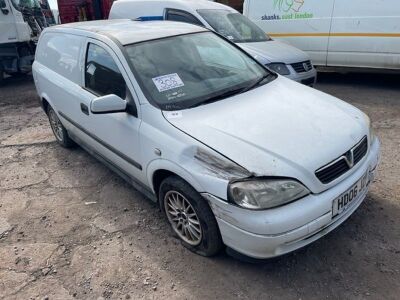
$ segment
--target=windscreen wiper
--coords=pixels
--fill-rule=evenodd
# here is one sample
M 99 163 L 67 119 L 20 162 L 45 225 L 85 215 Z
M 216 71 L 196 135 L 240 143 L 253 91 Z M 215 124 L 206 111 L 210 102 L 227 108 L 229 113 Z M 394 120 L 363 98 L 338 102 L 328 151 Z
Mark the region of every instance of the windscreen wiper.
M 260 84 L 266 79 L 274 75 L 270 74 L 266 74 L 264 75 L 249 86 L 242 88 L 235 89 L 229 90 L 225 92 L 215 96 L 211 97 L 193 105 L 193 106 L 190 107 L 194 107 L 211 103 L 239 94 L 244 93 L 254 88 Z
M 215 102 L 219 100 L 221 100 L 237 94 L 239 94 L 242 92 L 243 88 L 239 88 L 241 89 L 237 89 L 229 90 L 225 92 L 212 97 L 206 99 L 200 102 L 193 105 L 192 107 L 203 105 Z
M 262 83 L 263 81 L 271 76 L 274 76 L 271 74 L 266 74 L 264 75 L 256 81 L 247 87 L 243 89 L 242 89 L 241 93 L 244 93 L 256 87 Z

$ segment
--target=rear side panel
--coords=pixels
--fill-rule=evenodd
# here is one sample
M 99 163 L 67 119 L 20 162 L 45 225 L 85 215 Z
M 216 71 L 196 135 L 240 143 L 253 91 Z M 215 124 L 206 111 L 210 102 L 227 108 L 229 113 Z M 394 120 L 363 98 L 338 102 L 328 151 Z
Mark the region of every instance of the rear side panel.
M 336 0 L 332 22 L 331 36 L 329 44 L 328 65 L 333 66 L 358 67 L 400 69 L 400 5 L 398 0 L 354 0 L 350 1 L 346 0 Z
M 244 14 L 274 38 L 286 40 L 292 45 L 307 52 L 315 65 L 326 65 L 329 36 L 334 0 L 296 0 L 292 1 L 280 0 L 246 0 Z
M 161 1 L 149 1 L 143 0 L 145 1 L 126 2 L 120 1 L 116 1 L 113 5 L 109 17 L 111 19 L 120 19 L 131 18 L 129 19 L 143 18 L 144 20 L 148 19 L 163 18 L 165 8 L 169 7 L 174 8 L 179 8 L 179 3 L 175 3 L 171 5 L 171 3 L 167 1 L 161 3 Z
M 81 83 L 81 59 L 85 38 L 79 36 L 68 34 L 59 34 L 51 32 L 44 32 L 40 38 L 33 68 L 33 73 L 36 85 L 40 98 L 45 98 L 56 111 L 60 110 L 73 115 L 77 113 L 71 105 L 74 101 L 74 99 L 79 98 L 82 92 Z

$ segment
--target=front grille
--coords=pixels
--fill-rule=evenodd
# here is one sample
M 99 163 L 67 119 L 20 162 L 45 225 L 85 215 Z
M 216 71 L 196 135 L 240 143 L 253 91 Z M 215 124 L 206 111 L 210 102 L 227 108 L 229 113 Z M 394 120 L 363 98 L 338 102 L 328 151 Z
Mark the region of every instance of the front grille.
M 362 159 L 366 154 L 368 150 L 368 142 L 367 137 L 364 137 L 359 143 L 347 152 L 332 162 L 321 168 L 315 172 L 316 176 L 322 183 L 327 184 L 338 178 L 344 174 L 348 171 Z
M 354 164 L 356 164 L 364 157 L 368 150 L 368 142 L 366 136 L 358 146 L 357 145 L 353 152 L 354 156 Z
M 302 73 L 310 71 L 313 67 L 311 61 L 303 61 L 305 62 L 301 62 L 292 64 L 291 65 L 296 72 L 298 73 Z
M 349 165 L 346 163 L 345 159 L 340 159 L 339 161 L 323 170 L 319 171 L 316 172 L 316 175 L 321 182 L 325 184 L 326 184 L 341 176 L 345 173 L 350 169 Z

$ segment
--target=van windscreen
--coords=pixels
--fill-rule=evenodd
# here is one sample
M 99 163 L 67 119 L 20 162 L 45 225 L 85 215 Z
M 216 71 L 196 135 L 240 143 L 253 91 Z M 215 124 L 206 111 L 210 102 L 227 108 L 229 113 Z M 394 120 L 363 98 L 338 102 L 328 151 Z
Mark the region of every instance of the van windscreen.
M 271 38 L 260 28 L 250 20 L 246 17 L 239 13 L 234 13 L 228 10 L 216 9 L 202 9 L 197 11 L 207 22 L 214 30 L 228 39 L 236 43 L 241 43 L 262 42 L 271 40 Z
M 220 100 L 273 80 L 275 76 L 250 57 L 230 43 L 211 32 L 203 32 L 169 37 L 125 46 L 126 52 L 135 76 L 143 92 L 151 103 L 164 110 L 180 110 Z

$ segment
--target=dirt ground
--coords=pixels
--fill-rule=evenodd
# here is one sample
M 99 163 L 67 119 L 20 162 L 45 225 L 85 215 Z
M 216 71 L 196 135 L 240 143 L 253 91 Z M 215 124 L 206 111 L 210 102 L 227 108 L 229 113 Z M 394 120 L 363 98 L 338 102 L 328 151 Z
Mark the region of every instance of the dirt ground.
M 45 115 L 40 108 L 31 78 L 6 79 L 5 86 L 0 88 L 0 298 L 11 299 L 156 299 L 165 298 L 188 299 L 323 299 L 399 299 L 400 289 L 400 77 L 395 75 L 330 74 L 322 73 L 317 88 L 348 101 L 370 115 L 376 132 L 382 142 L 382 158 L 377 179 L 372 186 L 367 199 L 348 221 L 324 238 L 297 252 L 275 259 L 249 264 L 223 254 L 211 259 L 198 256 L 184 249 L 172 235 L 158 208 L 118 177 L 79 148 L 71 150 L 62 149 L 55 143 Z

